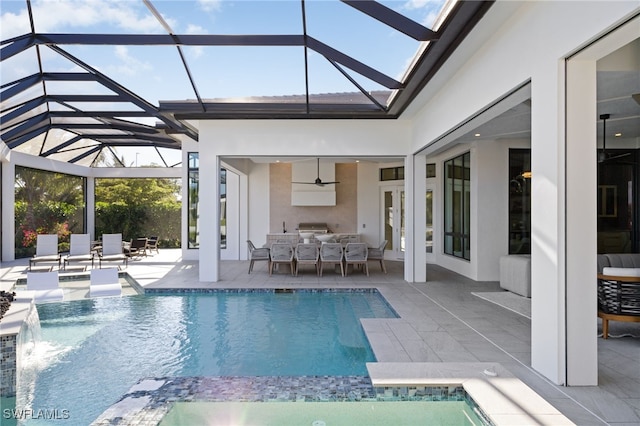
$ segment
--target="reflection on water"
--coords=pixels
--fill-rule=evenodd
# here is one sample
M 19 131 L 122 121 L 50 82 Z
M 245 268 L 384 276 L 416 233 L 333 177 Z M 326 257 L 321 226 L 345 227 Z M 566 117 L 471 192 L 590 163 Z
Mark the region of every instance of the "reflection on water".
M 359 318 L 396 317 L 377 293 L 321 292 L 317 293 L 305 292 L 283 293 L 248 292 L 244 293 L 209 293 L 205 294 L 140 296 L 86 300 L 38 305 L 42 338 L 26 358 L 28 366 L 20 383 L 19 406 L 40 410 L 68 410 L 69 417 L 79 424 L 89 424 L 141 378 L 173 376 L 239 376 L 366 375 L 366 362 L 375 360 L 359 322 Z M 34 419 L 27 424 L 39 424 Z

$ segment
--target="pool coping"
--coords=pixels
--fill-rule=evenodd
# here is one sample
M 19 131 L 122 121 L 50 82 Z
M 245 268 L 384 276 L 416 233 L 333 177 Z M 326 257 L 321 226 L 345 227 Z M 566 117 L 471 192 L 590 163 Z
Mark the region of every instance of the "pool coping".
M 427 385 L 434 386 L 450 386 L 461 385 L 471 398 L 476 402 L 483 412 L 496 426 L 507 425 L 575 425 L 569 419 L 533 390 L 506 369 L 501 364 L 492 362 L 471 362 L 457 363 L 435 362 L 378 362 L 366 364 L 374 387 L 417 386 Z

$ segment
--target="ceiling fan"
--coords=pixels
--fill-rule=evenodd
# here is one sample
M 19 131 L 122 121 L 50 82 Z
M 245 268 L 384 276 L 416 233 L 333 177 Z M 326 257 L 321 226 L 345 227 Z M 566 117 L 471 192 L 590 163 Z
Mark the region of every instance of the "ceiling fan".
M 313 184 L 318 186 L 322 186 L 330 184 L 336 184 L 340 183 L 339 181 L 325 182 L 322 181 L 320 177 L 319 170 L 319 158 L 317 158 L 317 176 L 314 182 L 293 182 L 291 183 L 300 184 Z
M 606 151 L 606 120 L 610 118 L 610 114 L 602 114 L 598 117 L 603 120 L 603 142 L 602 151 L 598 155 L 598 163 L 602 163 L 604 162 L 613 160 L 631 155 L 629 152 L 617 155 L 609 155 Z

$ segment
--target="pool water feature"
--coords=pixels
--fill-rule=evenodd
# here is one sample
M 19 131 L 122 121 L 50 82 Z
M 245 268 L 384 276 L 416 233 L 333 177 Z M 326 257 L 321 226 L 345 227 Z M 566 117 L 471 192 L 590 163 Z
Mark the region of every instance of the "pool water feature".
M 23 363 L 32 369 L 24 375 L 31 383 L 20 383 L 17 406 L 36 410 L 57 408 L 67 410 L 69 417 L 79 424 L 89 424 L 142 377 L 193 376 L 241 376 L 366 375 L 365 363 L 375 360 L 359 322 L 359 318 L 397 317 L 377 291 L 307 291 L 281 292 L 261 291 L 221 291 L 204 293 L 164 294 L 97 299 L 39 305 L 42 340 L 33 352 L 34 358 Z

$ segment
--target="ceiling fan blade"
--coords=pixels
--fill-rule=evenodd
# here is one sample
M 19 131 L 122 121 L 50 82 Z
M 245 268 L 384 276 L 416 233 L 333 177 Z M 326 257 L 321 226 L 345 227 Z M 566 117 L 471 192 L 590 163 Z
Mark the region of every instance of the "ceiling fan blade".
M 622 153 L 624 154 L 614 155 L 612 156 L 607 158 L 606 160 L 612 160 L 624 157 L 631 155 L 631 153 Z
M 290 182 L 293 184 L 311 184 L 319 186 L 322 186 L 332 184 L 336 184 L 340 183 L 339 181 L 325 182 L 322 181 L 320 177 L 319 162 L 320 158 L 318 156 L 317 161 L 317 176 L 314 182 Z

